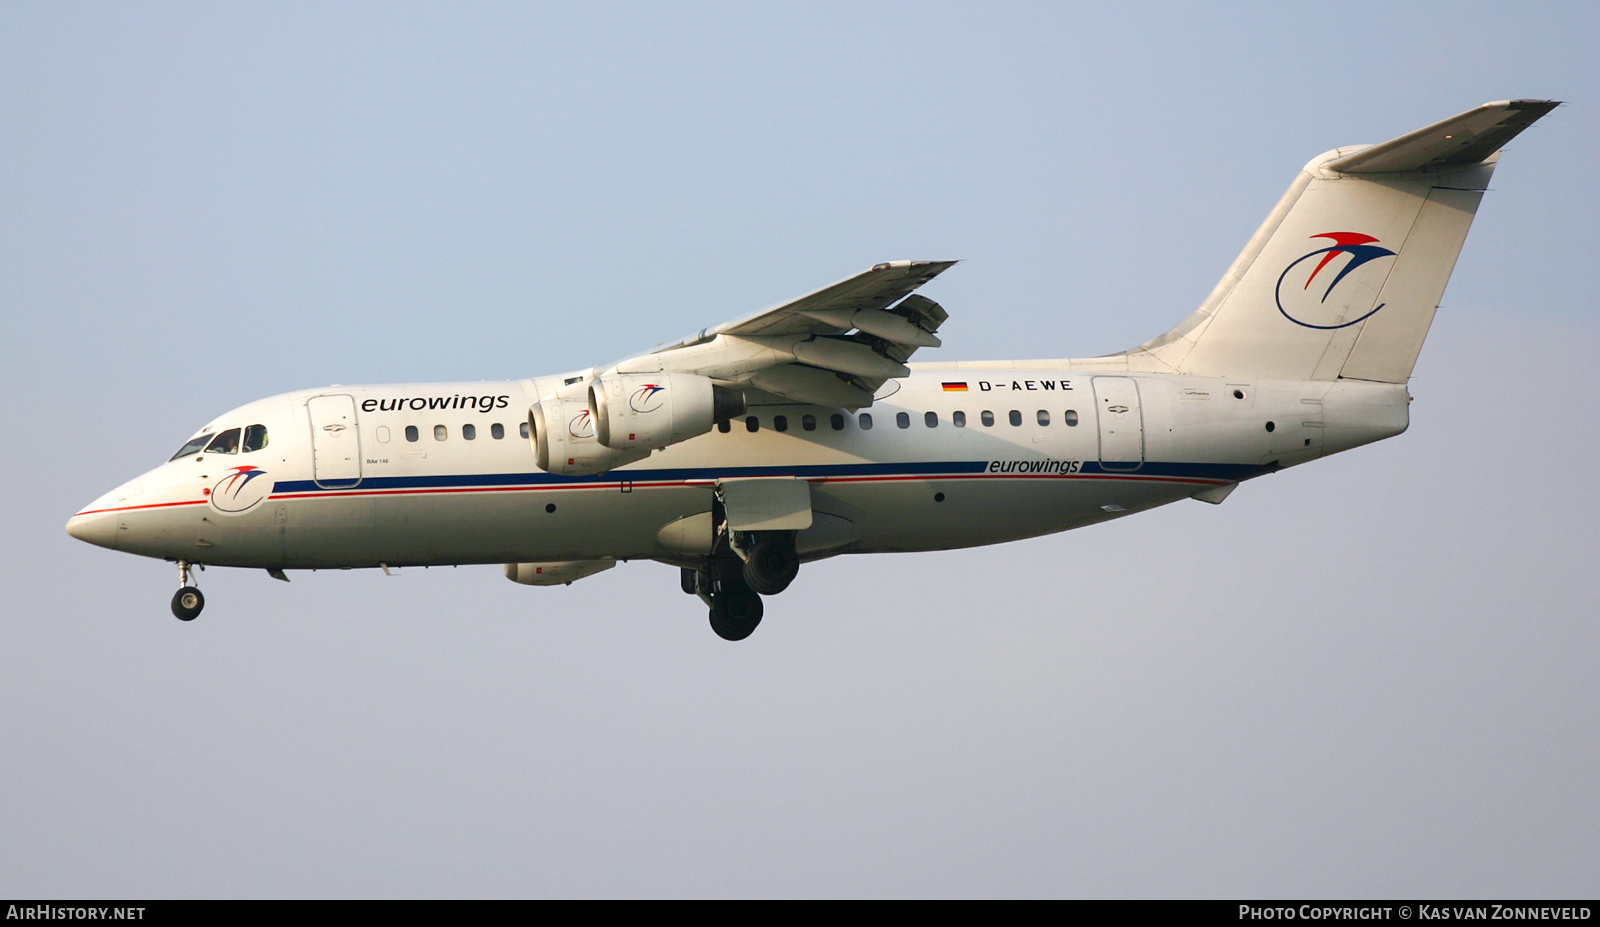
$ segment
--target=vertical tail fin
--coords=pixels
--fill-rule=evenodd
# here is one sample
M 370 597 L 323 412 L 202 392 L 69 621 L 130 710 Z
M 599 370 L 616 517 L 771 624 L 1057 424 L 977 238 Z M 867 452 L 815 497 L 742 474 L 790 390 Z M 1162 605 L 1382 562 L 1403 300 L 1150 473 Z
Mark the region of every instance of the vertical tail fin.
M 1170 332 L 1125 354 L 1128 367 L 1206 375 L 1328 380 L 1346 378 L 1402 383 L 1408 379 L 1479 202 L 1495 166 L 1502 145 L 1559 104 L 1553 101 L 1520 100 L 1491 103 L 1379 145 L 1335 149 L 1308 164 L 1200 309 Z

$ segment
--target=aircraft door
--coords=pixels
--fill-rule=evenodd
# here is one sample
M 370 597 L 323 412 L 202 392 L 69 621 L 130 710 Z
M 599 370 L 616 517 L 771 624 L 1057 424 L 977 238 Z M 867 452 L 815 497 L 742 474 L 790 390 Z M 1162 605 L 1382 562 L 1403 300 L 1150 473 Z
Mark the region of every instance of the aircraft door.
M 1101 469 L 1115 471 L 1130 471 L 1139 469 L 1143 462 L 1143 443 L 1142 412 L 1137 384 L 1133 378 L 1104 376 L 1092 378 L 1099 431 Z
M 312 397 L 307 404 L 312 434 L 314 478 L 317 485 L 326 488 L 343 488 L 358 485 L 362 478 L 360 443 L 357 426 L 355 402 L 352 396 L 343 394 Z

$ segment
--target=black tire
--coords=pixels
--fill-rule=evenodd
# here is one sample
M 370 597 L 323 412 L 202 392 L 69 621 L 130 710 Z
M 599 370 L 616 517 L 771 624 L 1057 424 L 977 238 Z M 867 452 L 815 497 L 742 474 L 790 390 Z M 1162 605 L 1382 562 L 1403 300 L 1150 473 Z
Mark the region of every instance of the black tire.
M 764 607 L 760 596 L 751 590 L 740 587 L 728 587 L 714 597 L 710 615 L 710 624 L 716 634 L 726 640 L 735 641 L 746 639 L 762 621 Z
M 775 595 L 785 590 L 797 576 L 800 563 L 791 537 L 763 539 L 753 546 L 743 566 L 743 577 L 749 588 L 762 595 Z
M 203 610 L 205 600 L 203 595 L 198 588 L 191 586 L 185 586 L 176 592 L 171 603 L 171 609 L 175 617 L 183 621 L 193 621 Z

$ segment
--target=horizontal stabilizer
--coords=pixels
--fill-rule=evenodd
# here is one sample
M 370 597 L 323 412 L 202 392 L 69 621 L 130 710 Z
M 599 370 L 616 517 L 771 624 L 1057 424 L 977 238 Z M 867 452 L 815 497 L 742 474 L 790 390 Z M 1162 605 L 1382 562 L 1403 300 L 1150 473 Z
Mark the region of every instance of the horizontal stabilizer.
M 1490 103 L 1386 142 L 1368 147 L 1349 155 L 1326 163 L 1325 168 L 1344 173 L 1385 173 L 1445 169 L 1477 163 L 1489 157 L 1535 121 L 1559 105 L 1558 101 L 1516 100 Z

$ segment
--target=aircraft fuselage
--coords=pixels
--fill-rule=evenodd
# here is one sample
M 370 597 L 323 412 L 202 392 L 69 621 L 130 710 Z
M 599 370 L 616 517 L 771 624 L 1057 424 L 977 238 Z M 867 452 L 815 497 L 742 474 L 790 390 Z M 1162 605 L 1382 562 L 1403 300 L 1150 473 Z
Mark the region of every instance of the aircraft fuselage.
M 644 559 L 687 565 L 710 552 L 713 490 L 720 479 L 791 476 L 810 483 L 815 523 L 796 538 L 802 559 L 847 553 L 949 549 L 990 544 L 1063 531 L 1210 492 L 1214 499 L 1237 482 L 1401 432 L 1406 428 L 1408 399 L 1404 385 L 1317 381 L 1277 381 L 921 365 L 898 386 L 861 411 L 794 404 L 756 405 L 709 433 L 656 452 L 644 460 L 594 476 L 561 476 L 538 471 L 526 432 L 526 409 L 564 379 L 337 387 L 286 394 L 254 402 L 219 417 L 202 435 L 263 426 L 269 442 L 257 450 L 194 453 L 169 461 L 90 504 L 68 526 L 75 536 L 128 553 L 212 565 L 285 569 Z

